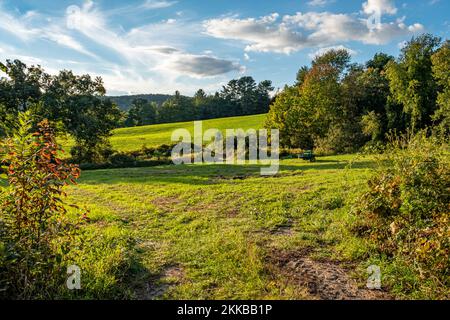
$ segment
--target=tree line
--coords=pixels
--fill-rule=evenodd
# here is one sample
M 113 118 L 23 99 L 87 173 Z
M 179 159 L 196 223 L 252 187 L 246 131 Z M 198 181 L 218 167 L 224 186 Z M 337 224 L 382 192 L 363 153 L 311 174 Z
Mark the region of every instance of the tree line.
M 133 103 L 136 99 L 145 99 L 150 102 L 154 102 L 160 105 L 166 101 L 168 99 L 172 97 L 172 95 L 164 94 L 135 94 L 135 95 L 113 96 L 107 96 L 108 99 L 110 99 L 117 104 L 122 111 L 128 111 L 131 107 Z
M 197 120 L 202 120 L 225 117 L 249 115 L 267 113 L 271 102 L 270 92 L 274 90 L 271 81 L 267 80 L 258 83 L 251 77 L 247 76 L 232 80 L 219 91 L 211 95 L 206 94 L 203 89 L 199 89 L 192 98 L 181 95 L 179 91 L 160 105 L 154 102 L 150 102 L 146 99 L 135 99 L 122 124 L 127 127 L 147 125 L 161 123 L 166 123 Z
M 445 133 L 449 133 L 450 51 L 450 43 L 428 34 L 412 38 L 405 46 L 397 59 L 380 52 L 364 64 L 351 63 L 350 54 L 345 50 L 331 50 L 315 58 L 310 66 L 304 66 L 298 72 L 296 82 L 279 93 L 271 107 L 265 124 L 267 128 L 275 128 L 280 130 L 281 144 L 288 148 L 317 149 L 324 152 L 335 153 L 353 152 L 367 144 L 374 146 L 382 145 L 385 141 L 388 132 L 403 132 L 410 130 L 414 132 L 429 127 L 438 128 Z

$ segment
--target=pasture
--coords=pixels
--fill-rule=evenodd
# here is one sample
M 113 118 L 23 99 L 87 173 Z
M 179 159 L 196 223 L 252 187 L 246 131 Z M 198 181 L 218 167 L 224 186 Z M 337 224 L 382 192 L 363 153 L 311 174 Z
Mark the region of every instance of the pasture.
M 359 198 L 368 188 L 367 182 L 376 166 L 375 156 L 354 155 L 321 156 L 313 163 L 294 158 L 281 160 L 278 175 L 261 177 L 260 165 L 172 165 L 144 168 L 129 168 L 83 171 L 77 185 L 67 187 L 68 203 L 78 204 L 87 211 L 89 219 L 64 263 L 78 265 L 82 271 L 82 289 L 74 293 L 63 289 L 56 295 L 61 298 L 102 299 L 348 299 L 439 298 L 447 293 L 435 289 L 435 283 L 426 284 L 414 271 L 413 266 L 400 259 L 391 259 L 381 254 L 374 242 L 362 236 L 359 227 L 363 218 L 354 210 Z M 117 129 L 111 139 L 116 150 L 127 151 L 139 149 L 142 145 L 153 146 L 170 143 L 172 131 L 179 128 L 193 129 L 193 122 Z M 257 129 L 263 127 L 264 115 L 203 121 L 203 129 L 217 128 L 223 131 L 228 128 Z M 368 268 L 372 264 L 382 269 L 382 291 L 367 290 Z M 79 211 L 69 206 L 69 211 L 75 219 Z
M 86 263 L 87 273 L 100 278 L 108 288 L 121 286 L 126 278 L 126 290 L 119 293 L 130 297 L 144 299 L 235 299 L 374 298 L 377 294 L 364 289 L 367 244 L 348 230 L 355 218 L 350 205 L 364 187 L 372 165 L 370 159 L 351 156 L 322 157 L 314 164 L 295 159 L 281 161 L 279 175 L 261 178 L 259 166 L 198 165 L 88 171 L 83 173 L 78 185 L 69 189 L 71 201 L 87 204 L 91 221 L 89 227 L 99 237 L 108 237 L 107 245 Z M 341 284 L 337 285 L 331 280 L 339 276 Z M 86 285 L 99 286 L 99 279 Z M 123 265 L 127 266 L 126 274 L 120 272 Z M 300 277 L 299 265 L 306 274 Z

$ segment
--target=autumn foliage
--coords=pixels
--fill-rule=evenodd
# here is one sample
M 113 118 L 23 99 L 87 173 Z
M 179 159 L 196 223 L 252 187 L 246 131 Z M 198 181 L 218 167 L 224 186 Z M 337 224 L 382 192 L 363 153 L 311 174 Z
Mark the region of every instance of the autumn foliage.
M 448 145 L 441 142 L 435 137 L 427 138 L 425 132 L 416 135 L 397 137 L 392 137 L 385 154 L 379 156 L 377 169 L 373 177 L 368 181 L 369 191 L 362 195 L 356 206 L 361 218 L 359 223 L 363 226 L 360 230 L 365 230 L 364 234 L 377 244 L 377 249 L 379 253 L 388 257 L 394 256 L 409 267 L 413 276 L 408 279 L 396 279 L 397 283 L 403 281 L 403 291 L 413 290 L 415 283 L 414 279 L 425 287 L 427 282 L 437 296 L 446 296 L 450 283 L 450 222 L 449 218 L 450 206 L 450 168 L 448 160 Z
M 77 226 L 69 221 L 66 215 L 66 210 L 64 199 L 66 195 L 62 188 L 70 183 L 74 183 L 80 174 L 79 168 L 62 160 L 58 156 L 62 151 L 57 143 L 52 129 L 47 120 L 40 122 L 37 126 L 37 130 L 33 133 L 29 112 L 19 116 L 19 123 L 13 135 L 2 142 L 0 146 L 2 157 L 2 169 L 6 174 L 8 186 L 2 191 L 0 213 L 0 294 L 6 294 L 8 298 L 14 297 L 23 298 L 40 296 L 45 299 L 46 293 L 38 288 L 50 288 L 64 277 L 64 271 L 60 265 L 64 254 L 69 251 L 69 245 L 67 241 L 77 230 Z

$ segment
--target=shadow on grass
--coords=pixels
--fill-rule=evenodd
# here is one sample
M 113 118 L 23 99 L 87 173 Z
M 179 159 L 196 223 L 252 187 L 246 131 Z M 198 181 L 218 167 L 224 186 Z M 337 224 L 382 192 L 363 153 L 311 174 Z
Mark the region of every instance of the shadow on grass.
M 132 298 L 136 300 L 156 300 L 161 299 L 164 295 L 174 284 L 166 281 L 169 267 L 164 268 L 157 273 L 152 273 L 144 266 L 140 260 L 136 259 L 132 263 L 130 268 L 124 281 L 128 283 L 133 295 Z
M 360 161 L 352 163 L 350 167 L 348 161 L 326 160 L 319 160 L 314 163 L 303 162 L 300 160 L 297 165 L 285 164 L 280 164 L 278 174 L 274 176 L 261 176 L 261 168 L 268 166 L 260 165 L 177 165 L 163 166 L 144 168 L 129 168 L 102 170 L 88 171 L 83 172 L 79 183 L 91 185 L 110 184 L 173 184 L 208 185 L 221 184 L 225 180 L 242 180 L 250 178 L 272 179 L 299 174 L 306 171 L 318 170 L 323 171 L 343 170 L 348 167 L 352 169 L 369 169 L 374 167 L 373 162 L 369 161 Z

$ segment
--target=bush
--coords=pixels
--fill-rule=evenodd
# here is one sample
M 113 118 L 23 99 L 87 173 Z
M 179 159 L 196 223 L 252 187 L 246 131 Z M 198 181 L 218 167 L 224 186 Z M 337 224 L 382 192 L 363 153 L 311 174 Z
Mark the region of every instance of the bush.
M 155 150 L 155 148 L 150 147 L 146 147 L 145 144 L 141 149 L 142 154 L 145 156 L 149 158 L 153 157 Z
M 414 271 L 418 283 L 422 283 L 426 279 L 432 282 L 434 287 L 430 292 L 441 296 L 450 286 L 450 229 L 449 225 L 450 203 L 450 168 L 448 146 L 434 138 L 427 138 L 424 132 L 417 135 L 391 139 L 386 151 L 378 160 L 378 169 L 375 175 L 368 181 L 369 189 L 358 201 L 357 210 L 365 226 L 366 234 L 377 246 L 379 252 L 393 260 L 406 261 Z M 418 290 L 425 291 L 425 287 Z
M 83 170 L 111 169 L 118 168 L 141 167 L 148 167 L 173 164 L 171 157 L 171 151 L 174 146 L 162 145 L 156 148 L 148 148 L 144 146 L 139 150 L 124 152 L 111 152 L 105 160 L 101 161 L 96 161 L 92 162 L 86 161 L 82 161 L 79 167 Z M 74 162 L 74 159 L 70 160 Z
M 30 114 L 20 114 L 18 131 L 12 136 L 0 144 L 2 163 L 7 165 L 4 169 L 7 174 L 9 186 L 1 194 L 0 221 L 0 296 L 23 299 L 34 298 L 48 298 L 53 290 L 61 285 L 65 280 L 66 271 L 61 264 L 63 257 L 70 249 L 70 239 L 77 234 L 78 230 L 76 224 L 70 222 L 65 215 L 66 211 L 63 199 L 65 195 L 63 187 L 78 178 L 80 171 L 76 166 L 67 164 L 56 156 L 61 150 L 57 144 L 52 130 L 47 120 L 39 123 L 37 132 L 31 135 Z
M 373 141 L 373 140 L 368 142 L 361 148 L 360 152 L 363 154 L 368 155 L 378 154 L 382 154 L 385 150 L 386 145 L 383 142 L 379 141 Z
M 322 155 L 327 155 L 342 154 L 353 153 L 359 149 L 363 145 L 364 139 L 360 132 L 359 123 L 345 123 L 331 126 L 325 138 L 315 137 L 315 153 Z
M 156 154 L 159 156 L 165 157 L 169 157 L 171 156 L 172 148 L 173 150 L 173 145 L 168 145 L 164 144 L 159 146 L 156 148 Z
M 107 169 L 130 168 L 150 167 L 166 165 L 171 165 L 174 163 L 170 160 L 166 160 L 162 159 L 163 160 L 142 160 L 136 161 L 131 164 L 116 163 L 114 164 L 109 162 L 105 163 L 89 163 L 81 164 L 80 167 L 83 170 L 94 170 Z
M 109 162 L 114 165 L 132 165 L 136 161 L 136 157 L 132 155 L 124 153 L 115 153 L 108 158 Z
M 89 143 L 76 141 L 77 143 L 70 151 L 72 157 L 71 161 L 75 163 L 98 163 L 106 161 L 114 152 L 108 140 L 105 139 L 99 142 L 89 141 Z

